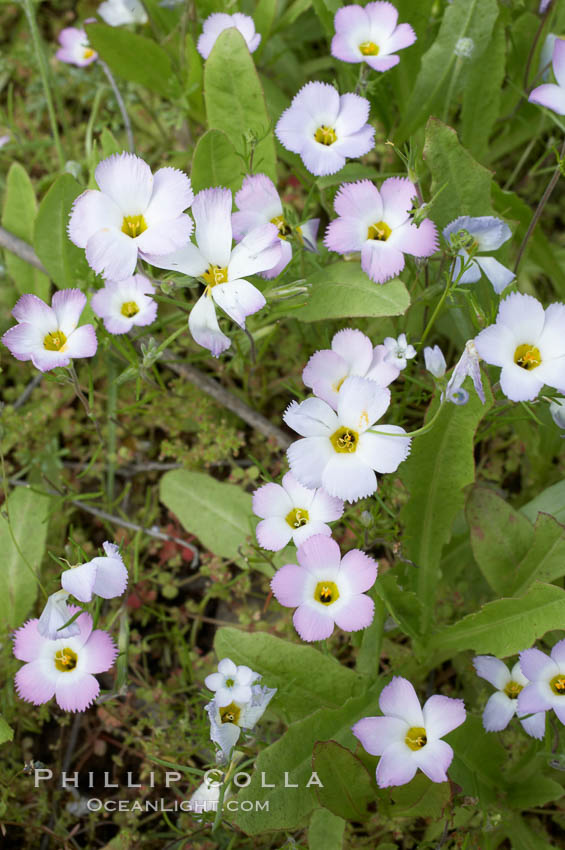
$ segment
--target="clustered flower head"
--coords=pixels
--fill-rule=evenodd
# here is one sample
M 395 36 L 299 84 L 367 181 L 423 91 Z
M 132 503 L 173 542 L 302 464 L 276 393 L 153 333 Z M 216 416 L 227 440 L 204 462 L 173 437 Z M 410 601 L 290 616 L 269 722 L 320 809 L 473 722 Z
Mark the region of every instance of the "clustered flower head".
M 60 61 L 80 67 L 84 67 L 96 61 L 97 57 L 97 53 L 90 47 L 87 35 L 84 30 L 72 27 L 64 28 L 59 34 L 58 39 L 60 46 L 56 53 L 56 58 Z
M 506 223 L 497 218 L 489 216 L 475 217 L 461 216 L 449 224 L 443 231 L 444 238 L 457 253 L 453 269 L 453 280 L 459 278 L 459 284 L 476 283 L 481 277 L 481 271 L 489 279 L 496 293 L 500 294 L 514 279 L 516 275 L 491 256 L 482 256 L 482 253 L 496 250 L 512 236 L 510 229 Z M 463 265 L 467 266 L 462 275 L 461 272 Z
M 317 534 L 309 538 L 298 547 L 296 555 L 299 564 L 289 563 L 278 570 L 271 581 L 271 587 L 277 600 L 286 607 L 296 608 L 293 617 L 294 626 L 302 639 L 308 642 L 327 639 L 332 633 L 335 625 L 348 632 L 366 628 L 372 623 L 374 612 L 374 602 L 365 592 L 373 586 L 377 577 L 377 563 L 359 549 L 352 549 L 342 559 L 339 545 L 332 538 Z
M 326 247 L 341 254 L 361 252 L 361 265 L 364 272 L 375 282 L 384 283 L 399 274 L 405 267 L 405 253 L 419 258 L 431 256 L 438 248 L 437 229 L 431 220 L 425 218 L 418 227 L 411 221 L 410 212 L 417 194 L 415 185 L 408 178 L 387 178 L 379 190 L 370 180 L 341 184 L 333 204 L 339 217 L 329 223 L 324 240 Z
M 340 94 L 332 85 L 320 82 L 308 82 L 294 97 L 290 107 L 282 113 L 275 130 L 278 139 L 285 148 L 299 155 L 308 171 L 317 176 L 333 174 L 344 166 L 347 158 L 356 158 L 369 152 L 374 145 L 374 129 L 368 122 L 370 105 L 367 99 L 353 93 Z
M 357 5 L 347 5 L 337 11 L 334 19 L 335 33 L 331 45 L 331 54 L 336 58 L 349 63 L 365 62 L 375 71 L 382 72 L 390 69 L 399 63 L 400 58 L 395 52 L 413 44 L 416 40 L 416 36 L 410 24 L 397 24 L 398 11 L 390 2 L 370 2 L 364 7 Z
M 421 706 L 413 686 L 406 678 L 395 677 L 381 692 L 378 704 L 384 716 L 367 717 L 360 720 L 354 725 L 352 731 L 369 754 L 381 757 L 376 772 L 377 785 L 382 788 L 409 783 L 420 768 L 432 782 L 447 782 L 447 771 L 453 759 L 453 749 L 441 738 L 465 722 L 466 714 L 463 700 L 434 694 Z
M 207 59 L 220 33 L 227 29 L 234 28 L 238 30 L 244 38 L 250 53 L 254 52 L 260 44 L 261 35 L 256 33 L 253 19 L 247 15 L 239 13 L 229 14 L 217 12 L 212 14 L 204 21 L 202 33 L 197 41 L 197 49 L 203 58 Z
M 311 536 L 318 534 L 330 536 L 331 530 L 327 523 L 338 519 L 342 516 L 344 509 L 343 501 L 329 495 L 322 489 L 309 489 L 298 482 L 292 473 L 288 471 L 282 479 L 282 486 L 275 483 L 267 483 L 253 493 L 253 510 L 256 515 L 262 518 L 256 529 L 257 540 L 262 547 L 268 550 L 277 551 L 283 548 L 292 540 L 297 547 Z
M 247 236 L 255 229 L 269 223 L 274 224 L 278 229 L 278 236 L 280 240 L 280 259 L 273 267 L 259 273 L 266 278 L 273 278 L 279 275 L 291 260 L 293 251 L 290 239 L 293 229 L 285 217 L 282 204 L 276 188 L 270 178 L 263 174 L 245 176 L 242 187 L 235 195 L 236 212 L 232 216 L 233 237 L 239 242 Z M 319 218 L 306 221 L 295 228 L 294 232 L 307 250 L 317 251 L 316 242 Z
M 205 707 L 209 717 L 211 740 L 219 746 L 219 761 L 228 762 L 242 731 L 251 731 L 261 718 L 277 689 L 259 685 L 261 675 L 245 666 L 236 666 L 230 658 L 225 658 L 218 664 L 218 672 L 208 676 L 205 681 L 206 686 L 215 692 L 215 696 Z
M 489 326 L 480 332 L 475 340 L 476 351 L 485 362 L 500 367 L 500 387 L 505 396 L 516 402 L 534 400 L 545 384 L 565 393 L 565 304 L 554 303 L 544 310 L 542 304 L 532 296 L 520 293 L 513 293 L 501 302 L 495 324 Z

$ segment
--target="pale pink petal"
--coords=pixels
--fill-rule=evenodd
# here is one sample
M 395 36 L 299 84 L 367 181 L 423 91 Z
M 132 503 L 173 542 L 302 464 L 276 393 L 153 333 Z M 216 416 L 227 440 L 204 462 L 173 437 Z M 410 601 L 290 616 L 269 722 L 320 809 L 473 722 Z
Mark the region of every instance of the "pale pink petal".
M 95 677 L 87 673 L 77 676 L 67 676 L 63 672 L 58 679 L 56 685 L 55 696 L 59 707 L 66 711 L 84 711 L 92 704 L 98 695 L 100 690 L 100 685 Z
M 287 455 L 291 469 L 298 480 L 306 486 L 316 488 L 322 486 L 322 480 L 325 467 L 335 454 L 329 440 L 325 437 L 308 437 L 293 442 L 287 450 Z
M 76 567 L 63 571 L 61 575 L 61 584 L 64 589 L 78 600 L 86 603 L 91 601 L 96 577 L 96 565 L 91 561 Z
M 311 124 L 312 119 L 309 113 L 302 107 L 298 106 L 294 103 L 282 113 L 277 123 L 275 130 L 275 134 L 282 145 L 293 153 L 300 154 L 304 145 L 305 139 L 305 127 Z
M 539 712 L 544 712 L 554 707 L 537 682 L 527 686 L 520 692 L 517 702 L 517 713 L 519 716 L 529 714 L 533 714 Z
M 265 306 L 266 301 L 262 293 L 252 284 L 245 280 L 234 280 L 227 283 L 217 285 L 212 288 L 211 293 L 213 300 L 229 317 L 241 327 L 245 326 L 246 317 L 257 312 Z
M 428 777 L 433 782 L 444 782 L 448 780 L 447 771 L 453 759 L 453 750 L 447 743 L 441 740 L 436 740 L 428 743 L 421 749 L 414 752 L 413 756 L 416 764 Z
M 311 520 L 319 520 L 326 522 L 338 520 L 343 514 L 344 510 L 344 505 L 342 500 L 331 496 L 321 488 L 316 490 L 314 497 L 308 509 Z
M 334 200 L 334 207 L 337 214 L 341 217 L 359 219 L 369 217 L 378 220 L 382 218 L 383 208 L 381 196 L 376 186 L 370 180 L 362 180 L 354 183 L 346 183 L 341 185 Z
M 329 250 L 344 254 L 360 251 L 367 237 L 368 229 L 362 220 L 350 218 L 338 218 L 330 222 L 326 230 L 324 238 L 324 244 Z
M 123 220 L 123 215 L 117 203 L 108 196 L 97 190 L 87 190 L 75 199 L 72 209 L 68 226 L 68 235 L 72 242 L 80 248 L 86 248 L 89 239 L 102 228 L 121 228 Z
M 18 696 L 25 701 L 35 705 L 39 705 L 49 701 L 55 695 L 56 681 L 56 677 L 48 668 L 49 662 L 46 660 L 35 660 L 30 663 L 26 664 L 18 670 L 15 676 L 15 685 Z
M 188 322 L 190 332 L 195 342 L 209 350 L 216 358 L 231 345 L 231 340 L 220 330 L 213 300 L 208 295 L 203 294 L 192 308 Z
M 109 670 L 112 666 L 118 653 L 118 650 L 110 635 L 105 631 L 96 628 L 90 635 L 88 640 L 83 647 L 82 651 L 85 657 L 84 662 L 84 669 L 89 673 L 100 673 Z
M 489 326 L 482 330 L 475 339 L 474 342 L 480 357 L 490 364 L 502 367 L 512 358 L 516 347 L 515 339 L 511 329 L 499 323 Z
M 295 607 L 301 605 L 306 601 L 309 589 L 312 584 L 312 577 L 306 570 L 295 564 L 287 564 L 278 570 L 271 580 L 271 588 L 275 597 L 280 604 L 286 607 Z
M 354 454 L 341 454 L 333 453 L 333 455 L 322 471 L 321 486 L 331 495 L 350 502 L 354 502 L 371 495 L 377 490 L 377 479 L 373 470 L 359 457 Z
M 511 675 L 505 663 L 501 660 L 489 655 L 480 655 L 473 658 L 473 664 L 476 671 L 477 675 L 484 679 L 494 686 L 498 690 L 503 690 L 506 685 L 511 679 Z
M 350 374 L 363 376 L 370 367 L 373 357 L 373 347 L 369 338 L 363 333 L 357 329 L 346 328 L 336 333 L 332 340 L 332 350 L 339 354 L 348 364 L 348 369 Z
M 438 249 L 439 244 L 438 239 L 437 229 L 434 223 L 428 219 L 424 219 L 419 226 L 406 222 L 394 229 L 387 241 L 396 248 L 401 251 L 417 257 L 428 257 L 434 254 Z
M 387 715 L 399 718 L 407 723 L 411 727 L 425 727 L 421 706 L 413 686 L 406 678 L 395 676 L 389 684 L 382 690 L 379 700 L 379 705 L 382 712 Z
M 371 28 L 371 34 L 375 37 L 382 39 L 388 38 L 393 32 L 397 24 L 398 16 L 398 11 L 392 3 L 381 0 L 376 0 L 376 2 L 371 2 L 366 5 L 365 9 Z
M 364 58 L 368 65 L 374 70 L 382 73 L 396 66 L 400 62 L 400 58 L 396 55 L 386 55 L 384 53 L 378 56 L 368 56 Z
M 552 59 L 552 66 L 558 85 L 565 90 L 565 40 L 561 38 L 557 38 L 554 43 Z
M 380 192 L 383 204 L 383 219 L 393 230 L 407 221 L 409 211 L 412 207 L 415 200 L 418 204 L 417 193 L 414 183 L 407 178 L 401 178 L 393 177 L 385 180 L 381 186 Z
M 128 572 L 120 555 L 116 557 L 102 557 L 94 558 L 92 562 L 96 567 L 96 572 L 93 590 L 95 594 L 103 598 L 108 599 L 120 596 L 124 593 L 128 580 Z
M 99 230 L 90 237 L 86 246 L 86 258 L 88 263 L 97 273 L 111 280 L 120 280 L 133 275 L 136 266 L 138 251 L 136 240 L 131 238 L 117 228 L 106 227 Z
M 390 391 L 386 388 L 380 387 L 377 383 L 366 378 L 353 375 L 346 378 L 339 391 L 338 402 L 338 415 L 340 424 L 351 428 L 360 433 L 365 431 L 384 415 L 390 403 Z
M 325 435 L 330 436 L 338 426 L 337 416 L 327 403 L 317 398 L 309 398 L 299 404 L 293 401 L 283 414 L 283 419 L 286 424 L 302 436 L 312 436 Z
M 483 725 L 486 731 L 493 732 L 505 729 L 516 712 L 517 700 L 512 700 L 504 692 L 498 691 L 487 700 L 483 714 Z
M 338 609 L 334 615 L 335 624 L 344 631 L 352 632 L 364 629 L 371 625 L 374 615 L 374 601 L 368 596 L 364 594 L 356 595 L 344 605 Z
M 300 605 L 293 614 L 293 622 L 297 632 L 303 640 L 309 642 L 327 639 L 332 634 L 334 627 L 334 620 L 329 612 L 318 610 L 306 605 Z
M 391 54 L 397 51 L 412 45 L 416 40 L 416 34 L 410 25 L 406 23 L 399 24 L 392 34 L 386 40 L 383 45 L 383 53 Z
M 549 109 L 560 115 L 565 115 L 565 88 L 552 84 L 543 84 L 532 91 L 528 99 L 531 103 L 536 103 Z
M 275 483 L 267 483 L 253 493 L 252 504 L 252 509 L 255 514 L 263 519 L 272 516 L 284 517 L 292 510 L 293 504 L 289 496 L 284 487 Z
M 207 261 L 222 268 L 227 267 L 230 259 L 232 240 L 231 218 L 232 200 L 232 194 L 230 190 L 225 188 L 211 188 L 200 191 L 196 196 L 192 205 L 192 211 L 196 224 L 196 241 L 202 255 Z
M 261 224 L 269 222 L 273 218 L 282 214 L 283 210 L 279 195 L 271 179 L 264 174 L 246 175 L 243 181 L 241 189 L 235 194 L 235 202 L 239 211 L 254 212 Z M 236 219 L 238 213 L 233 213 L 232 222 Z M 237 238 L 241 238 L 246 233 L 242 233 Z M 234 233 L 236 229 L 234 225 Z
M 505 396 L 515 402 L 534 400 L 542 389 L 544 382 L 537 377 L 535 370 L 530 371 L 523 369 L 516 364 L 512 363 L 502 369 L 500 377 L 500 387 Z
M 307 524 L 293 531 L 292 536 L 293 541 L 296 546 L 300 546 L 308 539 L 313 536 L 320 534 L 327 537 L 330 537 L 332 533 L 330 527 L 321 521 L 309 521 Z
M 57 319 L 58 327 L 66 336 L 70 336 L 77 326 L 79 322 L 81 314 L 86 304 L 86 296 L 78 289 L 65 289 L 57 291 L 53 296 L 52 301 L 52 307 Z
M 501 323 L 511 330 L 517 340 L 533 343 L 538 340 L 544 328 L 545 320 L 545 312 L 541 303 L 535 297 L 522 293 L 512 293 L 500 303 L 497 319 L 497 324 Z
M 68 338 L 65 348 L 65 353 L 70 357 L 74 359 L 79 358 L 91 357 L 95 355 L 97 350 L 97 340 L 95 330 L 93 325 L 87 324 L 76 329 Z
M 144 259 L 148 256 L 155 256 L 166 255 L 183 248 L 190 238 L 193 228 L 193 223 L 188 215 L 183 214 L 165 221 L 159 221 L 151 225 L 136 238 L 137 246 Z
M 545 734 L 546 720 L 546 712 L 538 712 L 529 717 L 520 718 L 520 722 L 522 726 L 527 733 L 529 735 L 540 740 L 544 738 Z
M 171 221 L 180 216 L 192 204 L 194 197 L 190 179 L 184 172 L 172 167 L 167 167 L 157 170 L 153 178 L 153 188 L 150 200 L 144 215 L 148 227 L 164 222 Z
M 336 574 L 339 569 L 341 560 L 340 548 L 337 542 L 332 538 L 318 535 L 307 539 L 297 550 L 297 559 L 300 567 L 316 576 L 321 568 L 325 575 L 328 580 Z
M 377 767 L 376 774 L 377 783 L 380 788 L 402 785 L 410 782 L 413 778 L 417 770 L 417 765 L 412 753 L 407 747 L 404 742 L 397 742 L 392 744 L 386 748 L 381 758 Z
M 565 639 L 562 639 L 555 644 L 550 653 L 551 659 L 560 665 L 565 665 Z
M 382 344 L 375 347 L 373 351 L 373 358 L 370 368 L 365 377 L 376 382 L 382 387 L 386 387 L 398 377 L 400 373 L 400 369 L 395 363 L 388 359 L 388 349 Z
M 534 681 L 554 675 L 560 672 L 556 661 L 538 649 L 533 648 L 521 652 L 519 657 L 520 661 L 520 669 L 529 681 Z
M 277 226 L 269 222 L 249 232 L 233 250 L 228 265 L 228 280 L 242 278 L 271 268 L 280 259 L 281 241 L 278 237 L 278 231 Z
M 68 366 L 71 362 L 71 358 L 69 354 L 61 352 L 53 352 L 41 349 L 31 353 L 31 360 L 34 366 L 42 372 L 46 372 L 58 367 Z M 26 358 L 17 358 L 21 360 Z
M 209 261 L 203 256 L 198 247 L 191 242 L 189 242 L 183 247 L 165 256 L 157 255 L 144 254 L 144 259 L 151 264 L 159 268 L 170 270 L 177 271 L 192 277 L 198 277 L 204 274 L 209 266 Z
M 349 589 L 352 594 L 360 594 L 370 589 L 375 583 L 377 576 L 377 562 L 359 549 L 353 549 L 344 556 L 341 562 L 340 573 L 340 577 L 345 580 Z
M 273 266 L 259 273 L 261 276 L 267 279 L 271 279 L 277 277 L 291 261 L 293 251 L 291 243 L 283 239 L 279 239 L 279 259 Z M 269 261 L 275 254 L 271 248 L 268 253 Z M 263 253 L 267 256 L 267 251 Z
M 13 650 L 14 656 L 20 660 L 30 662 L 38 658 L 45 644 L 45 639 L 39 633 L 37 629 L 38 619 L 31 619 L 14 632 L 13 639 L 14 643 Z
M 41 329 L 44 334 L 57 329 L 57 319 L 54 310 L 38 297 L 30 293 L 26 293 L 19 298 L 12 310 L 12 315 L 18 322 L 22 322 L 37 326 Z
M 442 695 L 433 695 L 427 700 L 422 709 L 424 720 L 424 726 L 429 736 L 441 738 L 459 726 L 465 721 L 466 713 L 463 700 L 450 698 Z
M 386 749 L 393 743 L 403 742 L 409 727 L 404 720 L 394 717 L 364 717 L 352 727 L 352 731 L 368 754 L 376 756 L 382 756 Z
M 101 191 L 115 202 L 124 216 L 144 214 L 151 198 L 153 187 L 153 177 L 149 165 L 139 157 L 131 153 L 123 152 L 109 157 L 101 161 L 95 169 L 95 179 Z
M 348 365 L 340 355 L 330 350 L 322 350 L 314 353 L 310 358 L 302 374 L 304 385 L 312 389 L 316 396 L 329 404 L 333 409 L 337 409 L 338 392 L 343 382 L 348 375 Z
M 272 516 L 259 522 L 256 528 L 256 537 L 261 547 L 270 551 L 278 551 L 284 548 L 289 542 L 292 536 L 293 530 L 286 520 L 279 516 Z
M 316 176 L 324 176 L 336 173 L 345 165 L 345 158 L 347 154 L 339 152 L 336 147 L 337 142 L 330 146 L 324 145 L 314 140 L 314 138 L 304 140 L 300 155 L 307 170 Z
M 369 116 L 370 106 L 369 101 L 365 98 L 353 93 L 347 93 L 340 96 L 340 110 L 334 126 L 338 139 L 345 135 L 349 136 L 361 129 L 366 123 Z
M 407 433 L 399 426 L 383 425 L 370 432 L 363 433 L 360 437 L 357 452 L 359 458 L 373 469 L 381 473 L 390 473 L 395 472 L 399 465 L 408 457 L 411 447 L 411 441 L 409 437 L 384 436 L 378 433 L 379 429 L 388 434 L 397 434 L 401 435 Z
M 318 491 L 305 487 L 295 478 L 291 472 L 287 472 L 284 476 L 281 483 L 289 498 L 293 506 L 299 507 L 310 511 L 313 500 Z M 315 518 L 324 518 L 318 516 Z
M 361 251 L 361 265 L 363 270 L 371 279 L 377 283 L 384 283 L 398 275 L 404 268 L 405 262 L 403 253 L 387 241 L 367 240 L 363 245 Z
M 355 158 L 363 156 L 369 152 L 374 146 L 374 139 L 375 131 L 372 125 L 367 124 L 355 132 L 342 137 L 338 137 L 337 141 L 328 149 L 336 151 L 335 153 L 348 158 Z

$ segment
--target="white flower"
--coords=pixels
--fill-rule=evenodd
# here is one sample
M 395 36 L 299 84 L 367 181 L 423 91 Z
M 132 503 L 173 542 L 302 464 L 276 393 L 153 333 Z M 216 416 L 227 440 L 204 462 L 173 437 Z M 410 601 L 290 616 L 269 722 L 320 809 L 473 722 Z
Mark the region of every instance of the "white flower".
M 76 620 L 64 629 L 60 628 L 71 619 L 73 613 L 66 601 L 70 594 L 64 590 L 60 590 L 55 593 L 50 595 L 37 624 L 37 630 L 41 636 L 53 640 L 75 636 L 80 634 L 80 628 Z
M 142 3 L 137 0 L 105 0 L 98 8 L 97 12 L 104 21 L 111 26 L 120 26 L 126 24 L 138 23 L 143 24 L 147 22 L 148 18 Z
M 565 393 L 565 304 L 553 303 L 546 309 L 532 296 L 519 293 L 513 293 L 500 303 L 496 322 L 479 333 L 475 340 L 477 352 L 487 363 L 501 367 L 500 382 L 501 389 L 505 396 L 516 402 L 534 400 L 545 383 Z
M 279 261 L 281 248 L 276 225 L 269 223 L 252 230 L 232 249 L 231 190 L 223 188 L 213 188 L 198 192 L 191 209 L 196 223 L 196 245 L 190 242 L 180 249 L 166 256 L 148 257 L 149 262 L 158 267 L 171 270 L 202 279 L 207 288 L 192 309 L 189 319 L 189 328 L 194 340 L 217 357 L 231 345 L 231 340 L 220 330 L 215 309 L 215 303 L 240 327 L 244 329 L 246 317 L 260 310 L 266 302 L 262 293 L 244 277 L 270 269 Z
M 217 12 L 208 16 L 203 24 L 203 31 L 197 42 L 197 49 L 203 58 L 207 59 L 220 33 L 227 29 L 234 28 L 240 32 L 246 43 L 251 54 L 256 50 L 261 40 L 261 35 L 255 32 L 254 20 L 249 16 L 238 12 L 231 14 Z
M 106 330 L 110 333 L 116 335 L 127 333 L 135 326 L 147 326 L 155 320 L 157 313 L 157 303 L 150 297 L 155 291 L 153 284 L 144 276 L 139 273 L 121 281 L 106 281 L 105 286 L 94 294 L 91 301 L 91 308 L 96 315 L 103 319 Z
M 520 667 L 523 674 L 529 681 L 518 696 L 518 712 L 524 714 L 543 712 L 553 709 L 560 722 L 565 724 L 565 638 L 555 644 L 549 656 L 539 650 L 534 648 L 526 650 L 520 653 Z
M 183 212 L 192 204 L 193 194 L 189 178 L 182 172 L 174 168 L 161 168 L 153 175 L 148 164 L 132 153 L 113 154 L 99 163 L 95 171 L 95 180 L 101 190 L 86 190 L 74 201 L 68 228 L 68 236 L 74 244 L 85 249 L 87 261 L 94 271 L 113 281 L 122 280 L 133 275 L 139 257 L 169 254 L 186 243 L 192 231 L 192 220 Z
M 215 692 L 215 701 L 220 708 L 227 706 L 231 702 L 246 703 L 250 701 L 252 697 L 251 685 L 262 677 L 245 665 L 237 666 L 228 657 L 220 661 L 218 665 L 218 672 L 208 675 L 205 680 L 206 687 Z
M 436 378 L 440 378 L 445 375 L 446 367 L 446 363 L 445 358 L 439 346 L 435 345 L 434 347 L 424 347 L 424 356 L 426 369 Z
M 107 557 L 97 557 L 86 563 L 64 571 L 61 576 L 61 584 L 66 591 L 82 602 L 91 602 L 93 593 L 105 599 L 113 598 L 122 594 L 127 586 L 128 574 L 117 545 L 105 541 L 102 546 Z
M 208 713 L 210 721 L 210 732 L 211 740 L 219 745 L 223 761 L 228 761 L 242 730 L 251 730 L 262 716 L 277 689 L 273 689 L 253 684 L 251 701 L 241 704 L 233 700 L 228 706 L 220 707 L 215 699 L 206 705 L 205 709 Z
M 210 784 L 205 780 L 196 790 L 192 795 L 190 799 L 190 808 L 191 812 L 199 813 L 206 812 L 217 811 L 220 796 L 221 786 L 221 782 Z
M 560 396 L 553 399 L 549 406 L 549 410 L 555 424 L 561 429 L 565 429 L 565 397 Z
M 407 360 L 416 356 L 416 350 L 412 345 L 407 343 L 406 334 L 402 333 L 396 340 L 391 337 L 385 338 L 384 345 L 387 351 L 386 361 L 393 364 L 400 370 L 406 369 L 407 364 Z
M 517 712 L 519 695 L 525 686 L 529 684 L 528 680 L 521 671 L 519 661 L 515 664 L 510 672 L 504 662 L 492 656 L 476 656 L 473 661 L 477 674 L 494 686 L 498 690 L 488 700 L 483 713 L 483 725 L 486 731 L 493 732 L 505 729 L 514 715 L 517 714 L 524 729 L 531 736 L 539 739 L 543 738 L 545 730 L 545 712 L 538 712 L 529 717 L 522 716 Z
M 395 471 L 399 465 L 409 454 L 410 438 L 403 436 L 406 432 L 400 426 L 382 425 L 378 429 L 373 427 L 388 408 L 390 401 L 390 391 L 365 378 L 352 376 L 345 379 L 340 390 L 336 412 L 325 402 L 317 398 L 309 398 L 301 403 L 291 402 L 283 417 L 286 424 L 304 437 L 291 444 L 287 452 L 292 472 L 301 483 L 308 487 L 321 487 L 332 496 L 352 502 L 372 494 L 377 488 L 376 471 L 383 473 Z M 380 435 L 381 430 L 392 435 Z

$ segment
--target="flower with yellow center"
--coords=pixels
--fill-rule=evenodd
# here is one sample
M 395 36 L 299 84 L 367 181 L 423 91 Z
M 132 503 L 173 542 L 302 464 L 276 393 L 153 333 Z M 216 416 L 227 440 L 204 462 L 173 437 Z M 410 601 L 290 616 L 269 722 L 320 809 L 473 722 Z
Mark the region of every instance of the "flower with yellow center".
M 253 684 L 250 690 L 250 694 L 248 700 L 234 699 L 229 703 L 221 707 L 216 697 L 205 706 L 210 722 L 210 739 L 219 746 L 221 751 L 223 760 L 228 761 L 242 730 L 250 731 L 258 722 L 266 709 L 276 690 L 257 684 Z M 211 678 L 207 676 L 207 681 Z
M 520 665 L 522 672 L 528 681 L 518 696 L 518 711 L 524 714 L 544 713 L 552 709 L 561 723 L 565 724 L 565 638 L 555 644 L 548 655 L 535 648 L 523 651 L 520 655 Z M 543 737 L 543 730 L 540 723 L 540 733 L 539 737 Z
M 506 728 L 516 714 L 524 730 L 530 735 L 537 738 L 543 737 L 545 728 L 545 712 L 535 713 L 531 716 L 524 716 L 524 712 L 518 710 L 518 701 L 521 693 L 528 684 L 528 680 L 521 670 L 519 662 L 515 664 L 510 671 L 504 662 L 492 656 L 478 656 L 473 659 L 473 663 L 478 675 L 496 688 L 495 693 L 490 696 L 485 706 L 482 719 L 484 728 L 489 732 L 497 732 Z
M 103 319 L 106 330 L 112 334 L 125 334 L 134 327 L 141 327 L 149 325 L 155 320 L 157 313 L 157 304 L 151 296 L 155 293 L 155 286 L 143 275 L 137 274 L 122 281 L 106 281 L 103 289 L 98 290 L 92 298 L 91 306 L 95 314 Z
M 331 45 L 331 55 L 340 60 L 349 63 L 366 62 L 369 67 L 378 72 L 384 72 L 395 66 L 401 60 L 396 52 L 409 46 L 417 39 L 411 26 L 403 23 L 398 24 L 398 12 L 392 4 L 387 2 L 370 2 L 363 6 L 352 4 L 338 9 L 334 20 L 335 32 Z

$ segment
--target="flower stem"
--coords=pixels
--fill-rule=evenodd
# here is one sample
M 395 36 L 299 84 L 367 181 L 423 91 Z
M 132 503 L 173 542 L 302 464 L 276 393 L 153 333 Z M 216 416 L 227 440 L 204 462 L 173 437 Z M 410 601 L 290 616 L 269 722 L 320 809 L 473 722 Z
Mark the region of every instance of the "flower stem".
M 49 81 L 49 69 L 45 55 L 41 38 L 37 24 L 33 0 L 22 0 L 22 3 L 29 27 L 36 56 L 45 96 L 48 113 L 53 137 L 61 169 L 65 166 L 66 159 L 61 142 L 57 122 Z
M 134 142 L 131 124 L 125 105 L 124 101 L 113 76 L 109 68 L 105 62 L 99 59 L 99 64 L 103 71 L 111 87 L 121 114 L 126 132 L 128 143 L 129 152 L 134 152 Z
M 74 365 L 72 363 L 67 367 L 70 375 L 71 381 L 77 397 L 80 401 L 88 418 L 92 421 L 95 427 L 99 441 L 103 444 L 102 436 L 99 427 L 88 402 L 80 386 Z
M 565 156 L 565 138 L 559 155 L 559 159 L 557 166 L 533 216 L 527 231 L 520 246 L 514 268 L 514 273 L 517 273 L 521 260 L 528 242 L 540 218 L 544 208 L 548 201 L 561 175 L 561 165 L 562 161 Z

